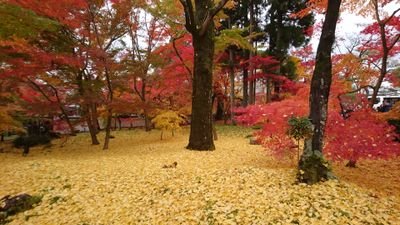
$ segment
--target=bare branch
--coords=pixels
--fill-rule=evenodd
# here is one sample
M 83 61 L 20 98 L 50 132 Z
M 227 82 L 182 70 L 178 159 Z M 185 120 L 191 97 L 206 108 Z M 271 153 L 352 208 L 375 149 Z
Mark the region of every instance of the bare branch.
M 393 12 L 390 16 L 383 21 L 384 24 L 388 23 L 400 10 L 400 8 L 399 8 L 394 11 Z
M 398 34 L 395 38 L 391 45 L 389 46 L 388 47 L 389 52 L 390 51 L 400 39 L 400 34 Z
M 177 56 L 187 71 L 191 79 L 193 79 L 193 72 L 191 70 L 186 64 L 178 51 L 176 47 L 176 45 L 175 41 L 183 37 L 183 35 L 180 35 L 182 36 L 176 38 L 172 38 L 172 41 L 173 47 Z

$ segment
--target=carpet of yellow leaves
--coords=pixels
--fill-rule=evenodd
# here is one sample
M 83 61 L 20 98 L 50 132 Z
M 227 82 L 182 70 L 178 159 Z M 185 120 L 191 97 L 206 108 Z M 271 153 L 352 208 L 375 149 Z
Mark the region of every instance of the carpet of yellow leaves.
M 369 185 L 363 185 L 353 181 L 361 178 L 348 175 L 354 171 L 361 174 L 369 173 L 364 164 L 357 169 L 345 171 L 344 167 L 336 166 L 339 175 L 346 177 L 340 181 L 331 181 L 311 186 L 294 184 L 295 174 L 292 163 L 283 163 L 269 157 L 261 146 L 248 145 L 248 139 L 244 138 L 250 131 L 236 128 L 219 127 L 219 140 L 215 142 L 217 150 L 210 152 L 188 151 L 184 147 L 187 142 L 187 130 L 161 141 L 159 131 L 145 132 L 136 130 L 130 131 L 114 132 L 116 138 L 111 140 L 110 150 L 103 151 L 100 146 L 90 146 L 87 134 L 82 134 L 70 138 L 64 147 L 60 147 L 56 140 L 51 148 L 33 148 L 27 157 L 22 157 L 20 151 L 10 150 L 0 154 L 0 197 L 10 194 L 26 193 L 43 195 L 43 202 L 33 209 L 12 217 L 10 224 L 136 224 L 377 224 L 400 224 L 400 209 L 396 207 L 400 200 L 397 191 L 383 195 L 376 189 L 367 189 Z M 176 162 L 176 168 L 162 168 Z

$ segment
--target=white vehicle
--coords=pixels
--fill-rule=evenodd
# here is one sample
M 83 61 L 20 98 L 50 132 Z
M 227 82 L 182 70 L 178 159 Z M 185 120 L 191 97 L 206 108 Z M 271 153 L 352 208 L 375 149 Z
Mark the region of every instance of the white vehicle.
M 400 88 L 381 88 L 378 93 L 377 98 L 373 106 L 373 108 L 379 111 L 385 112 L 390 110 L 391 107 L 398 101 L 400 101 Z M 372 90 L 368 96 L 368 100 L 372 98 Z

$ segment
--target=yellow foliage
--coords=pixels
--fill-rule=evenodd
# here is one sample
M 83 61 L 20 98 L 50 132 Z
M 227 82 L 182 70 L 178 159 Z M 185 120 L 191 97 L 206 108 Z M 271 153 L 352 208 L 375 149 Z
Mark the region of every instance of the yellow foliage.
M 0 133 L 7 131 L 11 131 L 11 130 L 19 132 L 24 132 L 24 129 L 23 129 L 21 124 L 13 118 L 11 117 L 6 108 L 7 107 L 1 107 L 0 105 Z
M 179 130 L 181 128 L 180 125 L 181 124 L 185 122 L 184 116 L 180 115 L 177 112 L 169 110 L 167 111 L 161 111 L 161 113 L 156 116 L 151 122 L 155 124 L 155 128 L 159 129 L 163 131 L 171 131 L 173 136 L 175 130 Z M 162 133 L 161 135 L 161 140 L 162 138 Z
M 58 144 L 60 140 L 56 140 L 50 150 L 35 146 L 26 159 L 12 152 L 0 154 L 0 178 L 1 182 L 0 197 L 22 193 L 43 195 L 42 203 L 32 209 L 11 217 L 10 224 L 161 224 L 165 225 L 189 224 L 318 224 L 322 225 L 339 224 L 399 224 L 400 211 L 397 207 L 400 201 L 398 175 L 400 164 L 400 158 L 387 161 L 360 162 L 359 168 L 350 169 L 341 164 L 335 166 L 335 172 L 342 179 L 324 182 L 311 186 L 302 184 L 294 185 L 296 173 L 291 163 L 271 158 L 268 152 L 259 145 L 249 145 L 248 140 L 243 137 L 252 131 L 230 126 L 217 126 L 220 139 L 216 143 L 217 151 L 198 152 L 184 150 L 183 146 L 187 143 L 188 131 L 167 143 L 157 140 L 158 132 L 146 132 L 140 129 L 125 131 L 115 131 L 116 138 L 110 144 L 113 151 L 101 151 L 101 146 L 91 146 L 89 133 L 82 133 L 70 138 L 66 146 L 62 148 Z M 170 168 L 163 167 L 174 163 L 178 166 Z M 100 133 L 99 137 L 103 138 L 105 133 Z M 381 191 L 386 191 L 389 196 L 384 195 Z
M 389 112 L 383 113 L 379 113 L 379 115 L 382 119 L 387 120 L 391 119 L 396 120 L 400 120 L 400 101 L 399 101 L 395 103 Z

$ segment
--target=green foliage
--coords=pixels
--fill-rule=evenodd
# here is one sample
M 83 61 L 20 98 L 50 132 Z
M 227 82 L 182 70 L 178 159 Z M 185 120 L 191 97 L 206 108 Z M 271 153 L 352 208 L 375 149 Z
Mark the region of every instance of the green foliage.
M 291 117 L 288 121 L 289 127 L 287 131 L 287 134 L 291 137 L 298 141 L 309 137 L 312 135 L 312 125 L 310 120 L 306 117 Z
M 21 136 L 17 138 L 13 141 L 14 146 L 18 148 L 20 148 L 26 146 L 32 147 L 37 145 L 41 145 L 48 144 L 51 142 L 51 138 L 49 136 L 43 135 L 32 135 L 28 136 Z
M 281 73 L 286 75 L 290 80 L 295 80 L 297 77 L 297 67 L 296 63 L 293 58 L 294 57 L 288 57 L 284 62 L 284 63 L 281 69 Z
M 332 172 L 332 168 L 330 164 L 323 156 L 321 152 L 317 151 L 307 151 L 302 157 L 299 163 L 299 171 L 297 175 L 297 178 L 300 183 L 314 184 L 320 181 L 325 181 L 331 179 L 336 179 Z
M 7 196 L 1 199 L 1 205 L 5 205 L 2 207 L 0 207 L 0 224 L 4 224 L 8 222 L 7 217 L 31 209 L 42 201 L 43 196 L 39 195 L 20 194 L 21 195 L 11 196 Z
M 13 118 L 7 111 L 7 107 L 0 106 L 0 133 L 10 131 L 25 132 L 23 128 L 21 123 Z
M 312 136 L 312 124 L 310 120 L 306 117 L 291 117 L 288 121 L 289 126 L 287 130 L 287 135 L 296 140 L 298 145 L 298 160 L 300 160 L 300 140 L 308 138 Z
M 227 29 L 221 31 L 219 36 L 217 36 L 215 42 L 215 46 L 216 52 L 220 52 L 225 50 L 229 47 L 232 46 L 236 46 L 237 48 L 249 50 L 253 50 L 253 48 L 247 39 L 247 38 L 242 36 L 243 30 L 241 29 Z
M 178 113 L 174 111 L 169 110 L 167 111 L 163 111 L 155 117 L 151 122 L 155 124 L 155 128 L 159 129 L 162 131 L 161 136 L 161 140 L 164 131 L 171 131 L 173 136 L 175 130 L 179 130 L 181 128 L 180 125 L 185 122 L 184 116 L 183 115 L 179 115 Z
M 28 39 L 37 37 L 41 32 L 46 31 L 54 32 L 58 29 L 58 25 L 55 21 L 45 18 L 41 17 L 37 15 L 33 12 L 29 10 L 21 8 L 17 6 L 3 3 L 0 3 L 0 38 L 4 39 L 8 39 L 12 37 L 24 38 Z

